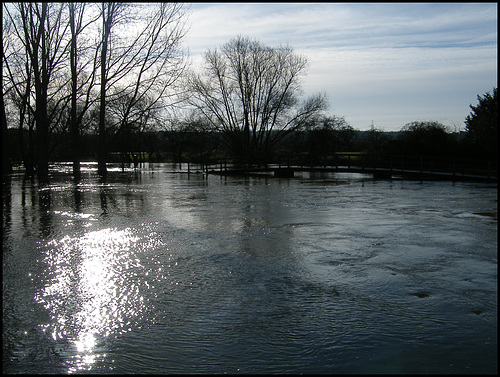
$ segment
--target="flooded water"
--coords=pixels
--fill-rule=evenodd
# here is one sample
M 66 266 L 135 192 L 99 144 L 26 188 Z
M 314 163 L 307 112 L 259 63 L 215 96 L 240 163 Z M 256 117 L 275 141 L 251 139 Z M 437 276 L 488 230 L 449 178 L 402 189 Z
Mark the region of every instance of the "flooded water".
M 266 177 L 223 177 L 173 172 L 173 165 L 159 164 L 136 170 L 111 166 L 106 181 L 99 181 L 96 164 L 84 164 L 81 183 L 70 182 L 71 165 L 55 165 L 49 185 L 42 187 L 18 173 L 3 181 L 3 372 L 15 373 L 497 373 L 497 186 L 492 184 L 377 180 L 358 174 L 303 175 L 289 179 Z

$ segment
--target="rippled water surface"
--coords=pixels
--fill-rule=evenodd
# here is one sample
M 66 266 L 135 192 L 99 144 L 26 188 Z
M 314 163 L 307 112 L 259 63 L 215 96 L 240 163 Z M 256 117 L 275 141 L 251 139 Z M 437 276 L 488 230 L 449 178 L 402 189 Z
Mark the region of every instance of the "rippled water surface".
M 17 173 L 3 182 L 3 367 L 5 373 L 471 373 L 497 373 L 497 186 L 492 184 L 374 180 L 368 176 L 355 174 L 303 175 L 290 179 L 267 177 L 228 177 L 174 172 L 172 164 L 156 164 L 137 170 L 112 167 L 105 182 L 97 177 L 95 164 L 83 164 L 83 180 L 75 185 L 70 178 L 71 165 L 55 165 L 50 183 L 43 187 Z

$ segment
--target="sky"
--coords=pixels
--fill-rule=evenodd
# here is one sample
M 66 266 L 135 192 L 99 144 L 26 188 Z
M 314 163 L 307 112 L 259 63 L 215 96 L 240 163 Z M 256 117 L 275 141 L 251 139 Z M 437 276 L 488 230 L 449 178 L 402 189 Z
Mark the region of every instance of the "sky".
M 307 73 L 301 79 L 305 97 L 318 93 L 326 93 L 329 104 L 328 114 L 342 116 L 354 129 L 367 130 L 372 126 L 385 131 L 397 131 L 411 121 L 438 121 L 456 131 L 465 129 L 464 121 L 471 111 L 469 104 L 478 105 L 477 96 L 490 92 L 497 86 L 497 3 L 253 3 L 200 3 L 190 3 L 189 28 L 186 41 L 194 65 L 201 66 L 206 50 L 218 48 L 238 35 L 255 39 L 268 46 L 290 45 L 297 54 L 305 55 L 309 63 Z

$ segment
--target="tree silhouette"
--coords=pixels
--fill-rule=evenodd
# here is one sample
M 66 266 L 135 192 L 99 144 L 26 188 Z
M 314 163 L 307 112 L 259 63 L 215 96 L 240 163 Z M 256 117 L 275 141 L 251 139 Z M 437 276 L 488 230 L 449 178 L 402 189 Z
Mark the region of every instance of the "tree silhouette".
M 476 152 L 481 154 L 486 157 L 493 158 L 497 158 L 497 145 L 498 113 L 498 100 L 496 96 L 497 88 L 494 87 L 493 94 L 488 92 L 483 96 L 478 95 L 477 98 L 479 102 L 478 106 L 469 105 L 472 111 L 467 117 L 465 121 L 468 141 L 471 143 Z
M 64 106 L 65 102 L 61 101 L 60 90 L 67 83 L 61 72 L 66 63 L 67 51 L 65 40 L 65 33 L 68 27 L 63 11 L 64 4 L 44 3 L 17 3 L 9 7 L 3 6 L 12 29 L 7 37 L 11 39 L 11 49 L 8 55 L 3 56 L 15 100 L 19 105 L 21 134 L 25 114 L 32 115 L 36 126 L 37 174 L 40 180 L 46 180 L 48 173 L 49 149 L 49 135 L 51 122 Z M 35 107 L 31 107 L 30 98 L 33 98 Z M 27 166 L 28 172 L 32 166 Z
M 396 151 L 401 154 L 426 155 L 449 155 L 452 151 L 452 137 L 444 125 L 436 121 L 415 121 L 407 124 L 401 129 L 401 133 L 397 138 L 395 144 L 396 144 L 395 148 L 400 150 Z
M 304 57 L 294 54 L 292 48 L 287 46 L 274 48 L 266 46 L 257 41 L 239 36 L 227 43 L 219 50 L 208 51 L 205 55 L 206 70 L 204 75 L 192 75 L 190 82 L 191 95 L 190 103 L 199 109 L 211 123 L 214 129 L 220 132 L 226 145 L 231 153 L 250 159 L 271 153 L 273 148 L 282 138 L 315 116 L 326 107 L 326 101 L 323 95 L 312 96 L 300 104 L 298 96 L 300 91 L 299 76 L 304 73 L 307 63 Z
M 178 101 L 176 86 L 187 63 L 181 45 L 185 32 L 185 6 L 180 3 L 135 4 L 123 3 L 86 4 L 80 3 L 30 3 L 3 4 L 2 85 L 3 141 L 7 140 L 9 124 L 18 110 L 19 138 L 24 145 L 25 130 L 28 129 L 28 151 L 20 148 L 27 173 L 35 166 L 40 179 L 48 177 L 48 165 L 50 157 L 72 150 L 73 174 L 78 180 L 80 137 L 93 119 L 99 119 L 98 172 L 106 175 L 107 128 L 125 127 L 137 121 L 138 108 L 142 112 L 138 117 L 144 119 Z M 124 104 L 126 108 L 119 120 L 106 112 L 114 101 Z M 71 137 L 70 143 L 60 144 L 67 139 L 68 130 Z
M 106 133 L 106 122 L 113 123 L 112 119 L 107 119 L 106 108 L 109 101 L 127 101 L 122 119 L 116 120 L 124 127 L 132 122 L 129 118 L 139 103 L 147 103 L 149 107 L 143 110 L 146 114 L 153 109 L 166 106 L 165 98 L 171 99 L 175 96 L 168 92 L 179 80 L 185 68 L 185 59 L 179 46 L 185 34 L 184 21 L 185 11 L 181 3 L 144 4 L 143 12 L 140 17 L 134 15 L 130 4 L 118 3 L 103 3 L 101 13 L 103 22 L 101 52 L 101 80 L 100 91 L 98 172 L 102 175 L 106 175 L 106 156 L 107 152 Z M 116 36 L 120 33 L 128 34 L 127 38 Z M 135 28 L 135 33 L 129 32 Z

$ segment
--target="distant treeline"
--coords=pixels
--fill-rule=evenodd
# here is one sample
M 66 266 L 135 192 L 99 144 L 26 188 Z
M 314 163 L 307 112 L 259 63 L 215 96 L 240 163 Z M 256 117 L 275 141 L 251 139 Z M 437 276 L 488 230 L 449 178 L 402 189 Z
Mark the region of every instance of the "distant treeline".
M 375 129 L 367 131 L 353 130 L 333 130 L 317 129 L 306 131 L 296 131 L 287 136 L 276 149 L 275 155 L 294 155 L 298 154 L 322 157 L 330 156 L 338 152 L 358 152 L 388 155 L 418 155 L 463 158 L 497 158 L 478 146 L 474 145 L 465 132 L 446 132 L 443 128 L 415 129 L 388 132 Z M 109 143 L 108 162 L 131 162 L 135 154 L 143 161 L 156 162 L 201 162 L 230 155 L 225 149 L 219 133 L 211 131 L 171 130 L 169 131 L 145 132 L 117 137 Z M 72 152 L 69 133 L 53 139 L 57 141 L 51 147 L 51 161 L 71 161 Z M 99 140 L 97 135 L 82 135 L 80 143 L 80 154 L 82 161 L 96 161 L 96 153 Z M 17 147 L 20 136 L 18 130 L 9 129 L 10 152 L 13 162 L 22 163 L 22 157 Z

